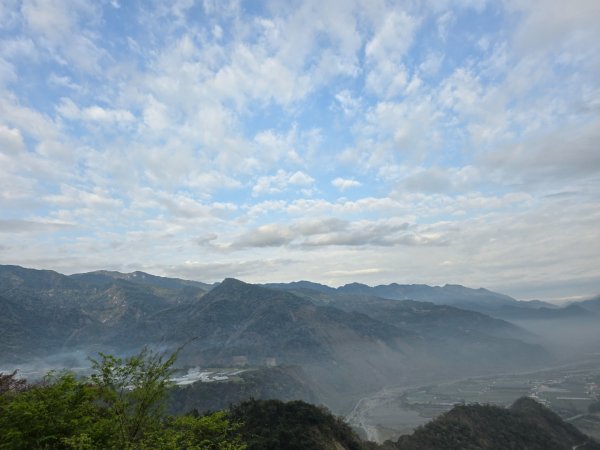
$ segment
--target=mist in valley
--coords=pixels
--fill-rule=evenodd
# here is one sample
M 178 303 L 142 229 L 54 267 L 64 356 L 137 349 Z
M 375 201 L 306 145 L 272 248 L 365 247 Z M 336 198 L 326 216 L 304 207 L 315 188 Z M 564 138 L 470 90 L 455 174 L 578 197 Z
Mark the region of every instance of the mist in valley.
M 598 354 L 600 351 L 600 317 L 593 313 L 589 313 L 591 317 L 576 319 L 571 318 L 548 320 L 524 320 L 512 319 L 511 322 L 535 335 L 537 341 L 551 352 L 554 357 L 559 361 L 567 361 L 583 359 L 588 355 Z
M 90 358 L 97 359 L 100 352 L 128 358 L 145 347 L 167 355 L 178 350 L 168 408 L 175 413 L 214 411 L 250 398 L 298 399 L 323 405 L 342 417 L 366 439 L 379 442 L 394 439 L 439 416 L 459 403 L 485 403 L 508 406 L 521 396 L 531 396 L 566 417 L 585 418 L 588 406 L 599 394 L 600 379 L 600 324 L 595 301 L 559 308 L 539 302 L 521 302 L 496 293 L 453 286 L 443 288 L 352 285 L 335 289 L 305 282 L 262 286 L 227 278 L 216 286 L 137 273 L 134 278 L 118 273 L 81 274 L 70 276 L 7 266 L 0 268 L 0 299 L 9 312 L 0 369 L 9 373 L 16 369 L 32 383 L 41 380 L 48 371 L 72 370 L 79 376 L 90 375 Z M 598 431 L 583 418 L 579 426 L 593 436 Z M 405 299 L 407 291 L 416 299 Z
M 177 352 L 167 410 L 176 415 L 222 410 L 248 399 L 302 400 L 324 406 L 345 420 L 366 439 L 379 442 L 399 437 L 465 403 L 508 406 L 522 396 L 530 397 L 589 435 L 600 438 L 600 165 L 600 1 L 385 1 L 343 0 L 139 2 L 74 0 L 0 0 L 0 372 L 43 384 L 45 375 L 69 370 L 82 379 L 91 376 L 93 361 L 105 354 L 127 359 L 146 349 L 167 356 Z

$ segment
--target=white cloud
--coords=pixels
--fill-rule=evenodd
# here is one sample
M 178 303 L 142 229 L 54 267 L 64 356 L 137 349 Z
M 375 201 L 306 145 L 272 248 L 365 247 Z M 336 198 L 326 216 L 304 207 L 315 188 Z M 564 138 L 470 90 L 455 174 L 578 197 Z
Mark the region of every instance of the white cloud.
M 111 109 L 103 108 L 97 105 L 83 108 L 79 108 L 73 101 L 67 98 L 63 98 L 56 110 L 64 117 L 71 120 L 77 120 L 101 122 L 109 124 L 121 124 L 134 121 L 135 118 L 131 112 L 121 109 Z
M 362 277 L 366 275 L 370 275 L 383 273 L 385 270 L 381 268 L 365 268 L 367 269 L 343 270 L 331 270 L 326 272 L 325 275 L 329 276 L 340 277 Z
M 221 189 L 236 189 L 242 187 L 242 183 L 238 180 L 227 175 L 227 174 L 214 171 L 198 171 L 196 172 L 191 172 L 187 184 L 190 188 L 200 189 L 204 192 L 212 192 Z
M 5 102 L 0 103 L 0 114 L 4 121 L 21 130 L 23 134 L 29 135 L 39 141 L 56 140 L 60 135 L 59 127 L 51 118 L 35 109 L 25 107 L 20 105 L 14 97 L 5 98 Z
M 1 124 L 0 125 L 0 153 L 11 154 L 15 154 L 25 149 L 25 146 L 21 132 L 16 128 L 10 128 Z
M 67 185 L 62 185 L 60 194 L 49 195 L 44 198 L 44 201 L 64 207 L 77 206 L 83 206 L 95 208 L 117 208 L 122 206 L 122 200 L 111 197 L 110 193 L 99 188 L 94 189 L 92 192 L 78 189 Z
M 308 77 L 303 75 L 297 76 L 294 71 L 282 64 L 280 60 L 261 53 L 264 49 L 256 48 L 251 48 L 245 45 L 239 45 L 234 51 L 231 57 L 231 64 L 220 69 L 211 81 L 212 87 L 220 96 L 235 101 L 239 108 L 243 108 L 248 100 L 255 100 L 266 103 L 273 101 L 285 106 L 305 96 L 310 89 L 310 81 Z
M 373 61 L 378 62 L 389 60 L 396 62 L 400 60 L 411 46 L 419 21 L 412 17 L 403 11 L 393 11 L 387 14 L 383 22 L 377 30 L 372 38 L 367 44 L 365 48 L 365 54 L 367 58 Z
M 186 277 L 190 279 L 201 280 L 208 282 L 219 282 L 228 277 L 240 278 L 249 281 L 261 276 L 261 274 L 272 273 L 279 267 L 291 264 L 295 261 L 282 258 L 276 258 L 272 259 L 253 259 L 241 260 L 237 259 L 218 262 L 207 262 L 203 260 L 196 260 L 192 259 L 176 264 L 170 265 L 166 267 L 157 265 L 148 267 L 150 271 L 153 269 L 164 276 Z
M 235 248 L 256 247 L 275 247 L 288 244 L 293 240 L 294 236 L 288 227 L 276 224 L 266 224 L 241 235 L 231 246 Z
M 291 175 L 289 179 L 289 183 L 298 186 L 309 186 L 313 184 L 315 180 L 313 178 L 306 174 L 300 171 L 297 171 Z
M 432 76 L 438 73 L 444 59 L 444 55 L 440 53 L 431 52 L 427 56 L 423 62 L 419 66 L 420 72 L 427 76 Z
M 587 176 L 597 176 L 600 172 L 600 153 L 597 146 L 600 138 L 600 120 L 596 120 L 580 126 L 572 126 L 568 130 L 554 131 L 536 134 L 504 147 L 499 147 L 485 156 L 485 163 L 489 171 L 502 180 L 510 180 L 515 183 L 540 183 L 551 184 L 562 183 L 566 179 L 583 179 Z
M 89 31 L 86 25 L 93 24 L 99 20 L 100 13 L 95 3 L 84 0 L 25 0 L 20 8 L 23 18 L 29 29 L 38 42 L 40 47 L 48 51 L 61 65 L 70 64 L 87 72 L 100 73 L 100 59 L 106 56 L 104 51 L 94 43 L 95 35 Z
M 70 77 L 66 76 L 61 76 L 54 73 L 51 73 L 48 78 L 48 82 L 56 86 L 60 86 L 65 87 L 78 92 L 80 92 L 84 89 L 82 87 L 72 81 Z
M 357 180 L 338 177 L 333 180 L 332 180 L 331 184 L 338 189 L 342 191 L 344 191 L 350 188 L 357 187 L 361 186 L 362 184 L 358 181 Z
M 367 76 L 366 83 L 367 88 L 372 92 L 384 98 L 389 98 L 401 94 L 407 86 L 409 80 L 409 76 L 405 67 L 401 64 L 396 64 L 389 60 L 385 60 L 378 63 L 375 69 L 370 71 Z
M 27 59 L 31 64 L 39 61 L 39 53 L 31 39 L 24 37 L 18 37 L 13 39 L 9 39 L 0 42 L 0 49 L 3 56 L 8 59 L 14 61 L 23 58 Z
M 420 230 L 404 222 L 393 219 L 385 219 L 377 221 L 363 221 L 349 222 L 337 219 L 323 219 L 321 224 L 318 220 L 312 221 L 302 221 L 294 222 L 289 226 L 278 224 L 266 224 L 250 230 L 237 237 L 231 245 L 232 248 L 239 249 L 251 247 L 278 247 L 291 245 L 308 248 L 336 246 L 379 247 L 436 245 L 446 245 L 447 241 L 442 233 L 424 229 Z
M 598 41 L 600 34 L 597 25 L 597 20 L 600 15 L 600 5 L 594 0 L 574 0 L 569 3 L 569 8 L 565 8 L 563 3 L 557 0 L 531 1 L 509 0 L 508 7 L 524 15 L 524 19 L 520 24 L 515 36 L 515 41 L 519 49 L 526 51 L 555 51 L 564 49 L 588 52 L 586 46 Z
M 577 0 L 566 9 L 559 1 L 535 2 L 512 0 L 499 4 L 476 0 L 408 2 L 311 0 L 296 3 L 268 2 L 257 12 L 236 1 L 155 3 L 152 9 L 133 4 L 114 10 L 122 3 L 79 0 L 0 1 L 0 219 L 5 221 L 0 243 L 2 261 L 78 271 L 92 268 L 129 267 L 202 279 L 243 274 L 252 282 L 301 277 L 327 282 L 365 281 L 450 282 L 534 290 L 537 284 L 559 279 L 563 286 L 589 286 L 598 273 L 594 262 L 599 163 L 597 156 L 600 104 L 597 2 Z M 77 223 L 77 231 L 35 225 Z M 111 20 L 117 14 L 130 25 L 124 32 Z M 205 20 L 196 21 L 197 8 L 204 8 Z M 352 192 L 352 199 L 343 198 L 339 192 Z M 29 232 L 15 233 L 21 223 Z
M 303 172 L 297 171 L 294 173 L 289 173 L 279 169 L 275 175 L 269 176 L 263 176 L 258 179 L 252 190 L 252 195 L 255 196 L 270 194 L 280 193 L 292 186 L 298 186 L 302 187 L 311 186 L 316 180 Z
M 0 88 L 2 88 L 10 82 L 16 81 L 17 77 L 14 66 L 2 58 L 0 56 Z
M 254 140 L 256 147 L 256 153 L 263 159 L 272 163 L 283 161 L 298 164 L 302 162 L 301 158 L 295 148 L 298 138 L 297 126 L 292 126 L 286 135 L 278 133 L 272 130 L 265 130 L 261 131 L 255 135 Z
M 19 16 L 18 12 L 19 0 L 6 0 L 0 3 L 0 28 L 9 28 L 13 26 L 17 21 Z
M 41 34 L 48 39 L 55 41 L 63 39 L 72 29 L 74 25 L 74 11 L 67 2 L 59 0 L 54 1 L 48 0 L 27 0 L 23 2 L 21 10 L 27 24 L 33 31 Z
M 401 93 L 407 85 L 410 76 L 402 62 L 404 56 L 412 44 L 417 29 L 420 21 L 403 11 L 393 11 L 387 15 L 365 48 L 365 56 L 371 67 L 366 80 L 367 88 L 381 97 L 387 98 L 395 96 Z
M 388 166 L 398 160 L 406 159 L 419 161 L 425 154 L 436 151 L 441 143 L 441 131 L 438 124 L 443 115 L 429 96 L 424 96 L 400 102 L 387 101 L 378 103 L 368 110 L 364 122 L 357 128 L 360 132 L 358 161 L 360 165 L 376 169 Z
M 143 116 L 144 123 L 153 130 L 163 130 L 171 125 L 167 106 L 155 99 L 151 94 L 147 100 L 147 104 L 144 109 Z
M 16 233 L 20 234 L 35 233 L 45 233 L 59 231 L 75 227 L 74 225 L 69 223 L 53 222 L 42 222 L 17 219 L 0 219 L 0 233 Z
M 348 90 L 342 90 L 335 95 L 335 98 L 339 104 L 343 111 L 346 116 L 353 116 L 360 110 L 361 106 L 361 101 L 353 96 L 352 92 Z
M 401 188 L 410 192 L 435 193 L 453 193 L 471 190 L 476 183 L 481 182 L 481 176 L 478 170 L 472 166 L 465 166 L 460 168 L 455 168 L 445 169 L 438 167 L 420 168 L 404 177 L 400 183 Z
M 438 33 L 441 39 L 444 41 L 446 40 L 448 35 L 449 29 L 453 24 L 456 18 L 453 12 L 448 10 L 439 15 L 436 21 L 437 25 Z

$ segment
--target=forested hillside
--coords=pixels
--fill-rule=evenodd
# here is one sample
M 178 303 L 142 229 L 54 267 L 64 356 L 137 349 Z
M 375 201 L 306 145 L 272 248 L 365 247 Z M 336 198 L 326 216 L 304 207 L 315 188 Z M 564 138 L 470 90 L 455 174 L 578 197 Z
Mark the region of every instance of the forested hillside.
M 576 449 L 595 450 L 600 449 L 597 443 L 532 399 L 522 398 L 509 409 L 483 405 L 459 405 L 441 417 L 394 442 L 377 443 L 364 441 L 341 419 L 333 416 L 327 409 L 297 400 L 286 403 L 280 400 L 248 400 L 216 412 L 201 414 L 193 410 L 181 415 L 172 415 L 166 412 L 167 401 L 176 353 L 169 357 L 144 350 L 138 355 L 125 359 L 103 354 L 93 362 L 93 372 L 89 377 L 79 378 L 70 372 L 51 373 L 41 382 L 30 384 L 18 378 L 16 373 L 0 374 L 0 450 L 41 449 L 132 449 L 307 450 L 337 450 L 488 449 L 530 449 L 549 450 Z

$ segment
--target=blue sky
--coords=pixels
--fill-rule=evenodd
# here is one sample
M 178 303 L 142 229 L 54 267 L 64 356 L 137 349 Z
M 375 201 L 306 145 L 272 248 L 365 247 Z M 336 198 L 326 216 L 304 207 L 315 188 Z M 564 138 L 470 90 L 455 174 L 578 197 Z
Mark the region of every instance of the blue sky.
M 600 3 L 595 0 L 550 0 L 298 1 L 173 1 L 1 0 L 0 5 L 0 263 L 52 269 L 67 273 L 101 269 L 138 270 L 211 282 L 230 276 L 253 282 L 308 279 L 334 285 L 355 281 L 369 283 L 455 283 L 495 289 L 522 298 L 560 299 L 600 293 L 600 53 Z

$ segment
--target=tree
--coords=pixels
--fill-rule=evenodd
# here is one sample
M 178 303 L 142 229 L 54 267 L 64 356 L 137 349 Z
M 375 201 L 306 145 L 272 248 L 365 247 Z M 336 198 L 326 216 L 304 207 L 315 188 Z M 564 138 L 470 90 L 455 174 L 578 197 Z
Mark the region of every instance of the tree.
M 140 353 L 125 359 L 106 354 L 100 353 L 101 360 L 91 360 L 94 372 L 90 378 L 94 386 L 98 388 L 99 397 L 105 404 L 113 420 L 117 435 L 118 444 L 124 449 L 140 443 L 145 433 L 159 427 L 161 418 L 164 412 L 167 390 L 173 384 L 170 380 L 173 373 L 172 367 L 177 357 L 179 349 L 168 357 L 164 354 L 154 352 L 144 348 Z
M 162 429 L 147 434 L 142 442 L 142 448 L 147 449 L 180 450 L 178 449 L 195 450 L 243 450 L 247 448 L 246 444 L 242 441 L 239 431 L 239 425 L 230 423 L 226 412 L 221 411 L 201 416 L 186 415 L 166 418 Z
M 0 395 L 6 394 L 12 392 L 19 392 L 24 391 L 27 387 L 27 383 L 25 379 L 17 378 L 17 369 L 11 373 L 6 373 L 0 372 Z
M 42 382 L 30 386 L 16 380 L 16 373 L 4 375 L 0 379 L 2 390 L 0 397 L 0 450 L 41 449 L 65 449 L 84 450 L 107 449 L 130 450 L 162 449 L 167 450 L 242 450 L 246 448 L 238 432 L 239 426 L 231 423 L 224 411 L 198 417 L 193 415 L 176 417 L 164 414 L 167 392 L 171 384 L 172 367 L 179 350 L 169 356 L 144 349 L 138 354 L 128 358 L 121 358 L 102 353 L 98 361 L 92 360 L 93 374 L 88 378 L 77 378 L 72 372 L 49 373 Z
M 64 449 L 67 445 L 65 440 L 79 436 L 93 436 L 97 442 L 101 441 L 94 430 L 102 413 L 94 402 L 96 395 L 90 386 L 76 378 L 74 374 L 67 372 L 57 374 L 53 373 L 48 374 L 41 383 L 35 384 L 25 390 L 6 393 L 0 397 L 0 449 Z

